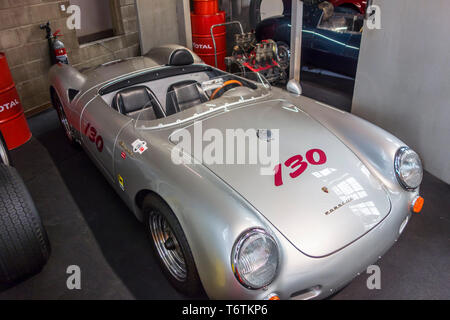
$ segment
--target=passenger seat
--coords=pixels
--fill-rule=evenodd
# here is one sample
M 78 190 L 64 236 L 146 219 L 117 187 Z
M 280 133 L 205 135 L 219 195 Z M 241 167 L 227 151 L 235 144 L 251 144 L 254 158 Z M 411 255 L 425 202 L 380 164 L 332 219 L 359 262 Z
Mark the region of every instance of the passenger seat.
M 166 112 L 167 116 L 169 116 L 176 113 L 190 108 L 194 106 L 208 101 L 209 100 L 207 96 L 202 89 L 200 85 L 197 81 L 193 80 L 186 80 L 173 84 L 168 88 L 166 102 Z

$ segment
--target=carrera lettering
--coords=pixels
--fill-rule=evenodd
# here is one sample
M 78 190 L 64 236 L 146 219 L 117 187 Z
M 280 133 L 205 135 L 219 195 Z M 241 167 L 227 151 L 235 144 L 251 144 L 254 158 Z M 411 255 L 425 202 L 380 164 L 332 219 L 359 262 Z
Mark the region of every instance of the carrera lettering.
M 329 215 L 340 208 L 349 203 L 354 200 L 352 199 L 354 198 L 350 198 L 340 203 L 336 206 L 329 210 L 325 212 L 325 215 Z

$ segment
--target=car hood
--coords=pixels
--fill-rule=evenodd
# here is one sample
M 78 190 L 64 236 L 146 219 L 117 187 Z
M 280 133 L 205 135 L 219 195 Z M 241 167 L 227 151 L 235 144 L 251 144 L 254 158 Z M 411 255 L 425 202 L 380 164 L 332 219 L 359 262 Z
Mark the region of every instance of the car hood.
M 206 133 L 209 128 L 223 133 L 225 146 L 227 129 L 271 129 L 274 138 L 274 129 L 279 129 L 279 156 L 283 185 L 275 186 L 275 174 L 261 175 L 261 164 L 211 164 L 201 161 L 193 151 L 190 153 L 246 199 L 253 206 L 298 249 L 309 256 L 318 257 L 328 255 L 348 245 L 368 232 L 384 219 L 390 213 L 390 201 L 387 193 L 382 185 L 370 172 L 366 167 L 337 137 L 307 114 L 287 101 L 275 100 L 238 108 L 201 121 L 202 132 Z M 309 164 L 305 171 L 295 178 L 290 176 L 298 167 L 293 169 L 285 165 L 285 161 L 296 155 L 301 155 L 305 161 L 307 152 L 313 149 L 320 149 L 326 154 L 326 162 L 322 164 Z M 270 145 L 274 140 L 267 142 L 265 131 L 261 131 L 257 140 Z M 172 142 L 179 141 L 180 130 L 172 134 L 170 138 Z M 185 128 L 194 138 L 194 125 Z M 317 152 L 312 162 L 320 162 Z M 203 142 L 204 148 L 210 142 Z M 226 150 L 224 150 L 224 159 L 226 159 Z

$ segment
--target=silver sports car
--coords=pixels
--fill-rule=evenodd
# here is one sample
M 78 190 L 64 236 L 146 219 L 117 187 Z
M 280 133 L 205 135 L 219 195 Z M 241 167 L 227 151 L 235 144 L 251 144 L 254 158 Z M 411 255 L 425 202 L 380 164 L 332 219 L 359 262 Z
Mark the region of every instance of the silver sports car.
M 52 100 L 69 141 L 81 145 L 136 217 L 143 222 L 163 271 L 177 289 L 191 296 L 204 289 L 209 297 L 215 299 L 301 299 L 324 298 L 336 292 L 383 255 L 397 240 L 413 213 L 421 210 L 423 199 L 418 195 L 422 176 L 422 165 L 418 155 L 397 138 L 364 120 L 314 100 L 272 87 L 258 74 L 233 75 L 206 65 L 194 53 L 180 46 L 169 45 L 152 49 L 146 56 L 112 62 L 80 72 L 68 65 L 60 64 L 51 67 L 50 78 Z M 254 145 L 267 152 L 264 161 L 254 161 Z M 242 148 L 248 153 L 241 158 Z

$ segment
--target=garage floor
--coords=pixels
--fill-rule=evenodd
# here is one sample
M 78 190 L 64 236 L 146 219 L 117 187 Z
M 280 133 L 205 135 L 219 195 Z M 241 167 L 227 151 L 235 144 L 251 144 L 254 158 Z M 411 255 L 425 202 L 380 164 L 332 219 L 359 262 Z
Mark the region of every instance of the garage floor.
M 63 133 L 58 124 L 56 112 L 50 110 L 28 120 L 33 133 L 32 140 L 12 153 L 13 159 L 32 195 L 41 214 L 52 244 L 52 255 L 48 264 L 40 274 L 12 288 L 0 287 L 0 299 L 184 299 L 170 285 L 161 272 L 140 224 L 129 211 L 83 151 L 71 147 L 67 144 Z M 397 243 L 378 263 L 381 268 L 382 290 L 368 290 L 366 286 L 367 275 L 363 273 L 331 299 L 450 299 L 450 187 L 426 172 L 421 192 L 427 201 L 421 214 L 414 217 Z M 82 289 L 70 291 L 66 286 L 66 268 L 71 265 L 81 266 Z

